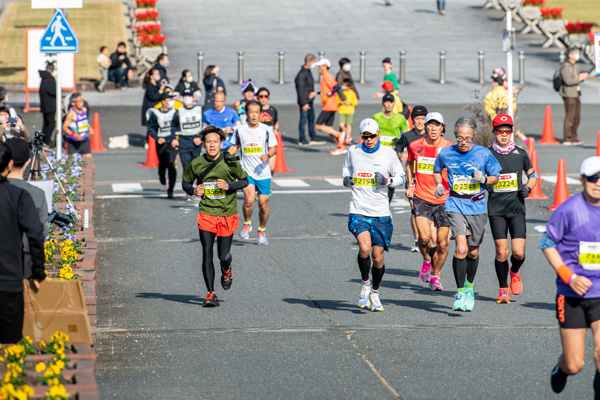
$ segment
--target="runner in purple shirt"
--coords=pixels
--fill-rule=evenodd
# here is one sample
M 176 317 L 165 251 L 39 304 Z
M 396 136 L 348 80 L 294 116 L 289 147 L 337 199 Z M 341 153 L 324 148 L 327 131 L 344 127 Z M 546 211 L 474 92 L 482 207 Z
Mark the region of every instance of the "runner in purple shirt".
M 549 262 L 557 273 L 557 300 L 556 313 L 558 321 L 563 351 L 551 374 L 551 385 L 554 393 L 560 393 L 566 385 L 568 375 L 575 375 L 583 369 L 585 354 L 585 339 L 587 328 L 592 329 L 595 346 L 594 357 L 597 369 L 594 380 L 595 399 L 600 397 L 600 231 L 597 226 L 600 219 L 600 157 L 596 156 L 584 160 L 580 168 L 581 181 L 583 185 L 583 192 L 573 196 L 557 208 L 546 227 L 547 229 L 539 245 Z

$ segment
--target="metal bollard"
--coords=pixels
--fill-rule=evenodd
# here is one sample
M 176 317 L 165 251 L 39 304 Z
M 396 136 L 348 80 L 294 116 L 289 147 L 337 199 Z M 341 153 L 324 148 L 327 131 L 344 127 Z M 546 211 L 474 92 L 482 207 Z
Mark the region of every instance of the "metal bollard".
M 399 72 L 400 84 L 405 84 L 405 67 L 406 55 L 406 51 L 401 51 L 399 52 L 400 56 L 400 60 L 399 67 L 400 68 Z
M 244 64 L 244 52 L 240 51 L 238 53 L 238 83 L 241 84 L 243 83 L 243 74 Z
M 359 83 L 364 85 L 365 81 L 366 59 L 366 51 L 360 51 L 360 68 Z
M 485 73 L 484 62 L 485 53 L 483 50 L 479 50 L 481 51 L 478 51 L 478 56 L 479 76 L 479 82 L 482 86 L 485 82 L 485 78 L 484 77 Z
M 559 53 L 559 61 L 561 64 L 565 62 L 566 60 L 566 54 L 564 50 L 561 50 Z
M 197 78 L 198 82 L 201 82 L 200 78 L 203 77 L 204 73 L 203 69 L 203 61 L 204 53 L 201 51 L 200 50 L 197 54 Z
M 446 83 L 445 76 L 445 65 L 446 51 L 440 51 L 439 54 L 439 82 L 440 84 L 444 84 Z
M 525 52 L 523 51 L 519 51 L 519 84 L 523 85 L 524 83 L 525 85 Z
M 284 57 L 285 53 L 283 51 L 279 51 L 279 66 L 278 83 L 281 85 L 285 84 L 284 83 Z
M 320 60 L 324 58 L 325 54 L 325 52 L 323 51 L 319 51 L 318 56 L 318 60 Z

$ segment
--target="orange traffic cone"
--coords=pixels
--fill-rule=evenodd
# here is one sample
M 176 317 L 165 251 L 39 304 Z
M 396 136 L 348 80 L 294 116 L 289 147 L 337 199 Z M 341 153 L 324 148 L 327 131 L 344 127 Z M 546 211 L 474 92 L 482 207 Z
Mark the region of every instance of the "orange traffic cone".
M 559 144 L 559 142 L 555 140 L 553 127 L 552 120 L 552 115 L 551 108 L 548 104 L 546 107 L 544 122 L 542 138 L 538 143 L 545 144 Z
M 148 142 L 147 159 L 145 164 L 138 165 L 141 167 L 145 167 L 154 168 L 158 167 L 159 163 L 158 162 L 158 158 L 156 148 L 156 143 L 155 139 L 151 136 L 148 136 Z
M 531 159 L 533 153 L 535 150 L 534 139 L 532 138 L 528 138 L 527 143 L 527 152 Z
M 275 173 L 293 172 L 295 170 L 291 170 L 286 167 L 285 157 L 284 152 L 281 133 L 279 131 L 275 132 L 277 142 L 276 154 L 275 167 Z
M 600 131 L 598 132 L 597 141 L 596 156 L 600 156 Z
M 412 119 L 412 106 L 408 106 L 409 111 L 409 113 L 410 111 L 408 120 L 409 130 L 410 130 L 414 129 L 414 125 Z
M 541 186 L 541 178 L 538 161 L 537 151 L 533 150 L 531 154 L 531 161 L 534 169 L 538 176 L 538 180 L 536 184 L 531 191 L 527 199 L 548 199 L 548 197 L 543 194 Z M 533 142 L 532 138 L 529 142 Z
M 93 134 L 91 138 L 91 152 L 104 152 L 108 150 L 102 146 L 102 141 L 101 130 L 100 123 L 99 114 L 94 112 L 93 121 Z
M 553 211 L 561 205 L 565 201 L 569 198 L 569 194 L 566 179 L 566 174 L 565 163 L 564 159 L 559 159 L 558 169 L 557 176 L 557 180 L 555 189 L 554 204 L 548 209 Z

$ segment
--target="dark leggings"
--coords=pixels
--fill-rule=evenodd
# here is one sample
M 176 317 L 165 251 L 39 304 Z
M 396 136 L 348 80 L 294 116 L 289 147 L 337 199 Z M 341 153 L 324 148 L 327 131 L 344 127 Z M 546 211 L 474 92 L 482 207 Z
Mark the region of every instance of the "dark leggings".
M 222 236 L 216 237 L 216 233 L 203 230 L 199 230 L 199 236 L 202 247 L 202 270 L 204 279 L 208 292 L 214 291 L 214 286 L 215 272 L 213 260 L 213 250 L 215 238 L 217 239 L 217 243 L 218 257 L 220 261 L 221 271 L 228 271 L 231 265 L 232 258 L 230 252 L 233 236 L 233 234 L 225 237 Z

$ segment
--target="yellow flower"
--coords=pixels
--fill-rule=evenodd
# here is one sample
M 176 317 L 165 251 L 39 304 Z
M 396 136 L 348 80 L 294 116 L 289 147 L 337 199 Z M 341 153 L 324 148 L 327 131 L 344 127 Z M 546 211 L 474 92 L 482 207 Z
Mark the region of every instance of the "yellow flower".
M 58 378 L 52 378 L 48 380 L 48 385 L 51 386 L 55 386 L 60 384 L 60 382 Z
M 67 391 L 66 390 L 62 384 L 61 384 L 54 386 L 50 387 L 49 391 L 46 394 L 47 397 L 56 398 L 67 397 L 68 395 Z
M 46 348 L 46 344 L 42 339 L 40 342 L 39 340 L 39 344 L 42 348 Z
M 61 370 L 65 368 L 65 364 L 64 361 L 63 361 L 59 359 L 54 362 L 56 366 L 57 367 Z
M 34 391 L 30 386 L 26 385 L 21 385 L 23 386 L 19 387 L 18 391 L 23 393 L 27 396 L 30 397 L 34 396 L 35 392 Z
M 36 365 L 35 370 L 40 373 L 46 370 L 46 364 L 43 362 L 41 362 Z
M 74 274 L 71 272 L 67 272 L 69 273 L 64 274 L 64 277 L 69 280 L 71 280 L 73 278 Z

